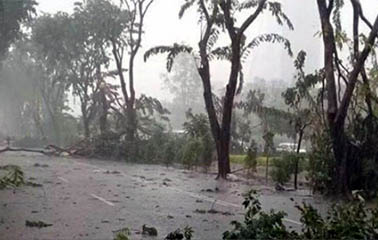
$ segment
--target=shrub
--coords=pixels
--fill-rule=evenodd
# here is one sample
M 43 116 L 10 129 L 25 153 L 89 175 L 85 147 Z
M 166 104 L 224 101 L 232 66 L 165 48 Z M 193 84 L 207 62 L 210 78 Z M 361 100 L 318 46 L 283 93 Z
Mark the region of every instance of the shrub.
M 201 138 L 202 146 L 200 158 L 200 164 L 204 169 L 207 172 L 209 168 L 211 165 L 213 159 L 213 155 L 215 148 L 213 140 L 209 133 Z
M 371 209 L 367 208 L 364 199 L 356 193 L 354 194 L 355 200 L 346 204 L 337 204 L 331 207 L 326 217 L 322 217 L 315 208 L 308 204 L 298 205 L 296 206 L 301 215 L 302 230 L 298 232 L 294 231 L 289 231 L 282 222 L 286 214 L 283 212 L 277 212 L 271 211 L 268 213 L 262 211 L 260 203 L 256 196 L 256 192 L 252 190 L 245 195 L 245 199 L 243 204 L 247 211 L 244 218 L 244 222 L 233 221 L 234 230 L 224 232 L 223 239 L 304 239 L 311 239 L 315 240 L 320 239 L 378 239 L 378 209 Z
M 309 156 L 309 169 L 308 167 L 310 181 L 314 192 L 317 191 L 323 193 L 333 192 L 333 188 L 332 177 L 335 173 L 336 168 L 335 164 L 335 160 L 333 154 L 332 145 L 330 137 L 328 133 L 323 131 L 319 134 L 314 134 L 311 139 L 312 143 L 312 150 Z
M 24 175 L 24 173 L 19 166 L 13 165 L 8 165 L 4 166 L 0 166 L 0 170 L 5 170 L 7 175 L 0 177 L 0 189 L 3 189 L 7 187 L 18 187 L 24 184 L 25 184 Z
M 246 157 L 245 156 L 244 161 L 245 167 L 248 169 L 248 173 L 250 173 L 250 169 L 251 170 L 255 172 L 256 171 L 257 163 L 257 146 L 255 142 L 256 141 L 252 141 L 252 142 L 249 148 L 248 149 Z
M 192 169 L 194 166 L 198 166 L 199 160 L 201 156 L 203 149 L 202 141 L 198 138 L 193 137 L 189 139 L 185 145 L 183 151 L 183 157 L 182 162 L 188 169 Z
M 170 233 L 166 236 L 164 240 L 191 240 L 193 233 L 194 232 L 191 227 L 186 226 L 182 231 L 180 228 L 176 230 L 175 231 Z
M 337 204 L 333 205 L 328 213 L 326 218 L 323 218 L 317 211 L 317 210 L 310 205 L 306 204 L 296 207 L 300 210 L 301 216 L 301 221 L 303 224 L 302 235 L 302 239 L 378 239 L 378 209 L 370 209 L 366 207 L 365 201 L 358 193 L 354 193 L 355 200 L 344 205 Z
M 293 232 L 289 232 L 286 227 L 283 223 L 283 219 L 287 214 L 283 212 L 276 212 L 272 211 L 268 213 L 263 212 L 261 209 L 261 205 L 259 201 L 256 196 L 256 193 L 253 189 L 244 195 L 245 199 L 243 205 L 247 211 L 244 217 L 244 222 L 234 221 L 230 223 L 234 226 L 234 230 L 223 232 L 223 240 L 236 239 L 262 239 L 260 240 L 269 239 L 289 239 L 296 238 L 297 234 Z
M 290 180 L 291 176 L 294 172 L 295 162 L 295 155 L 293 154 L 285 154 L 281 157 L 273 158 L 273 168 L 270 173 L 271 176 L 274 182 L 276 182 L 282 185 L 286 183 Z

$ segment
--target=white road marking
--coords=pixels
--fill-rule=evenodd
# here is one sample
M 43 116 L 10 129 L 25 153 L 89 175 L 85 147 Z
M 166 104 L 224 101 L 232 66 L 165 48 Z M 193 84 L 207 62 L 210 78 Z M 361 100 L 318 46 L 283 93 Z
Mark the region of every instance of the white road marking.
M 70 182 L 66 179 L 62 177 L 58 177 L 58 179 L 66 183 L 68 183 Z
M 91 196 L 101 201 L 110 206 L 114 206 L 114 204 L 113 203 L 108 201 L 105 199 L 94 194 L 91 194 Z

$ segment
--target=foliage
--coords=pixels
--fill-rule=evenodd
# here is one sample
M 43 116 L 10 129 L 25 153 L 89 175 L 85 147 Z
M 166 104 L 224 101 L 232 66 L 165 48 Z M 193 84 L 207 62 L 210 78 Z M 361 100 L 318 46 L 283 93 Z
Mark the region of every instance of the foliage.
M 274 181 L 282 185 L 286 183 L 291 179 L 291 175 L 295 173 L 295 168 L 297 161 L 298 163 L 298 173 L 302 172 L 303 171 L 308 168 L 307 160 L 305 159 L 305 155 L 301 153 L 302 154 L 294 153 L 283 153 L 281 157 L 277 157 L 273 159 L 273 168 L 270 173 L 271 176 L 273 180 Z
M 1 24 L 0 33 L 0 39 L 1 37 L 0 46 L 0 60 L 3 60 L 4 56 L 12 42 L 16 39 L 20 37 L 21 33 L 21 24 L 31 20 L 32 15 L 36 13 L 35 7 L 37 4 L 37 2 L 33 0 L 20 0 L 16 1 L 12 0 L 0 0 L 0 26 Z
M 319 214 L 315 208 L 310 205 L 304 203 L 302 206 L 297 206 L 301 213 L 301 221 L 304 226 L 302 230 L 303 234 L 300 238 L 305 239 L 376 239 L 378 236 L 377 230 L 378 216 L 378 210 L 368 208 L 365 203 L 365 200 L 356 192 L 354 195 L 355 200 L 344 205 L 335 205 L 331 207 L 325 219 Z
M 204 108 L 204 103 L 202 97 L 203 90 L 198 88 L 201 83 L 201 79 L 198 73 L 195 61 L 191 55 L 187 54 L 179 54 L 175 59 L 170 73 L 162 74 L 161 78 L 164 82 L 164 89 L 169 90 L 173 97 L 172 100 L 165 105 L 171 112 L 170 118 L 173 129 L 180 129 L 185 121 L 185 112 L 189 109 L 196 113 L 203 112 Z
M 246 94 L 245 99 L 241 102 L 240 106 L 244 111 L 244 115 L 247 116 L 253 113 L 258 116 L 262 122 L 262 125 L 266 127 L 262 130 L 265 131 L 267 127 L 272 133 L 280 135 L 285 135 L 291 138 L 295 135 L 294 129 L 290 123 L 293 115 L 290 113 L 281 109 L 279 105 L 277 106 L 269 106 L 269 103 L 267 103 L 266 94 L 259 89 L 252 89 Z M 272 95 L 270 99 L 277 103 L 276 95 Z
M 234 230 L 224 232 L 223 239 L 314 239 L 376 239 L 378 236 L 377 230 L 378 216 L 378 212 L 377 208 L 371 209 L 367 207 L 363 198 L 356 192 L 354 196 L 354 201 L 344 204 L 337 204 L 330 208 L 327 216 L 322 217 L 313 206 L 305 203 L 296 206 L 301 215 L 302 230 L 297 232 L 288 230 L 283 223 L 286 213 L 282 212 L 276 212 L 272 211 L 268 213 L 261 210 L 261 205 L 256 196 L 256 192 L 251 190 L 245 197 L 243 204 L 247 211 L 244 218 L 244 222 L 233 221 Z
M 115 240 L 129 240 L 130 230 L 129 228 L 124 228 L 116 231 L 116 235 L 114 239 Z
M 25 184 L 24 178 L 24 174 L 20 167 L 15 165 L 8 165 L 0 167 L 0 170 L 4 170 L 7 172 L 6 175 L 0 178 L 0 189 L 3 189 L 7 187 L 18 187 L 24 184 Z
M 249 5 L 245 5 L 238 1 L 227 1 L 223 0 L 217 1 L 187 0 L 183 5 L 179 13 L 180 19 L 190 7 L 195 7 L 199 15 L 199 22 L 201 25 L 201 36 L 198 43 L 199 49 L 197 52 L 190 47 L 183 45 L 175 44 L 172 46 L 159 46 L 151 49 L 145 53 L 145 62 L 150 56 L 163 53 L 167 55 L 167 70 L 171 71 L 173 61 L 178 54 L 183 52 L 192 54 L 195 59 L 199 59 L 200 63 L 197 67 L 198 72 L 202 80 L 204 92 L 204 98 L 211 128 L 211 133 L 216 144 L 219 164 L 218 171 L 219 177 L 225 178 L 230 171 L 229 156 L 228 158 L 231 136 L 230 131 L 232 119 L 232 110 L 234 106 L 234 97 L 241 92 L 244 83 L 243 64 L 251 52 L 251 48 L 258 45 L 261 42 L 277 42 L 284 43 L 285 48 L 291 53 L 289 41 L 277 34 L 268 34 L 256 38 L 249 44 L 245 32 L 264 11 L 269 11 L 273 16 L 279 25 L 287 25 L 289 29 L 293 29 L 292 23 L 283 11 L 280 3 L 264 0 Z M 213 99 L 213 95 L 211 83 L 210 61 L 215 59 L 224 60 L 231 62 L 230 75 L 224 97 L 224 103 L 221 117 L 217 116 L 217 113 Z M 236 16 L 245 10 L 250 10 L 254 9 L 242 23 L 236 21 Z M 227 46 L 221 46 L 217 45 L 218 40 L 221 33 L 229 36 Z
M 312 150 L 309 155 L 309 176 L 313 190 L 318 191 L 322 193 L 332 193 L 334 185 L 332 182 L 332 178 L 335 174 L 335 161 L 332 149 L 332 145 L 329 133 L 325 131 L 322 131 L 317 133 L 315 132 L 311 138 L 312 146 Z
M 283 223 L 283 219 L 287 214 L 283 212 L 276 212 L 272 211 L 268 213 L 263 212 L 261 209 L 261 205 L 256 195 L 256 191 L 252 190 L 244 195 L 244 200 L 243 205 L 246 210 L 243 222 L 234 221 L 230 223 L 234 226 L 234 230 L 223 232 L 223 240 L 230 239 L 262 239 L 292 239 L 298 235 L 293 232 L 289 232 L 286 227 Z
M 185 145 L 183 151 L 183 157 L 182 161 L 185 166 L 189 169 L 191 169 L 195 166 L 198 166 L 202 151 L 202 142 L 200 139 L 196 138 L 190 138 Z
M 244 164 L 248 171 L 253 170 L 251 171 L 256 172 L 257 162 L 257 145 L 255 141 L 253 139 L 252 141 L 249 148 L 248 149 L 247 154 L 244 159 Z
M 296 158 L 296 154 L 286 154 L 281 158 L 274 158 L 272 162 L 273 162 L 273 168 L 270 172 L 271 178 L 272 176 L 273 181 L 283 185 L 289 181 L 291 177 L 292 176 L 290 175 L 294 173 L 294 169 Z
M 187 113 L 187 121 L 183 125 L 185 131 L 188 139 L 183 149 L 183 164 L 190 168 L 194 166 L 202 166 L 206 171 L 211 164 L 215 147 L 211 136 L 209 123 L 206 115 L 202 114 L 193 114 L 190 109 Z
M 191 227 L 186 226 L 183 230 L 179 228 L 180 229 L 177 229 L 173 232 L 169 233 L 165 238 L 164 240 L 183 240 L 183 239 L 187 240 L 191 240 L 192 236 L 193 236 L 193 232 L 194 232 Z
M 144 235 L 153 236 L 157 236 L 158 234 L 158 232 L 156 228 L 154 227 L 149 227 L 145 225 L 143 225 L 142 228 L 142 234 Z
M 126 234 L 122 233 L 117 233 L 114 239 L 115 240 L 129 240 L 129 238 Z
M 232 153 L 244 153 L 246 152 L 247 144 L 249 143 L 251 136 L 252 133 L 250 128 L 251 124 L 250 120 L 244 116 L 240 116 L 237 111 L 234 111 L 233 118 L 233 120 L 231 124 L 231 149 Z
M 266 131 L 264 135 L 263 134 L 264 144 L 265 142 L 264 147 L 264 152 L 267 156 L 268 155 L 274 151 L 274 144 L 273 140 L 274 136 L 274 133 L 270 131 Z

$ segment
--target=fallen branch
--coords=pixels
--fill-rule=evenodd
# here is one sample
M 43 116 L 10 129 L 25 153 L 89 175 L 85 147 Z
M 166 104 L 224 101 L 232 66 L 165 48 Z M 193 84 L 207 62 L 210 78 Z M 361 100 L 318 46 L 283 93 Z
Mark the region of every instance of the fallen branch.
M 53 155 L 54 153 L 55 152 L 47 151 L 49 152 L 45 151 L 36 149 L 17 148 L 5 147 L 7 148 L 1 149 L 0 148 L 0 153 L 6 152 L 10 151 L 8 152 L 28 152 L 39 153 L 47 155 Z

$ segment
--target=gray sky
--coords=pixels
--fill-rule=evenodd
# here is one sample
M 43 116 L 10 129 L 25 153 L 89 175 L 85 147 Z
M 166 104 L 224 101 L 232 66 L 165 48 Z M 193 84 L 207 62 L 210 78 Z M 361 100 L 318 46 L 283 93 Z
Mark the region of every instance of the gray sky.
M 146 64 L 142 60 L 144 51 L 156 45 L 169 45 L 175 42 L 189 44 L 196 48 L 199 37 L 199 29 L 194 8 L 186 14 L 182 20 L 178 20 L 178 11 L 183 1 L 173 0 L 156 0 L 152 6 L 146 20 L 145 31 L 146 33 L 143 40 L 143 48 L 138 57 L 136 71 L 136 91 L 145 93 L 149 95 L 163 99 L 167 98 L 167 92 L 162 90 L 162 81 L 159 77 L 160 74 L 165 72 L 165 59 L 162 57 L 153 57 Z M 251 30 L 246 33 L 250 40 L 255 36 L 262 33 L 278 32 L 291 40 L 295 56 L 298 51 L 302 49 L 307 52 L 309 57 L 307 63 L 308 71 L 321 67 L 321 57 L 322 46 L 320 38 L 314 36 L 320 29 L 316 4 L 316 0 L 282 0 L 285 11 L 294 24 L 295 30 L 294 32 L 289 31 L 286 27 L 278 27 L 269 13 L 264 14 L 254 24 Z M 251 81 L 255 77 L 262 77 L 268 79 L 291 79 L 294 72 L 293 65 L 293 59 L 289 58 L 281 46 L 277 44 L 265 44 L 251 52 L 251 56 L 244 65 L 246 82 Z M 38 0 L 40 11 L 52 13 L 59 11 L 71 12 L 73 8 L 73 4 L 76 0 Z M 228 63 L 222 62 L 214 62 L 212 69 L 213 79 L 218 82 L 225 83 L 228 77 Z M 365 15 L 373 22 L 374 18 L 378 8 L 378 0 L 363 0 L 363 7 L 365 11 Z M 347 22 L 351 22 L 351 13 L 350 8 L 346 7 L 344 12 L 343 19 Z M 346 1 L 348 6 L 350 1 Z

